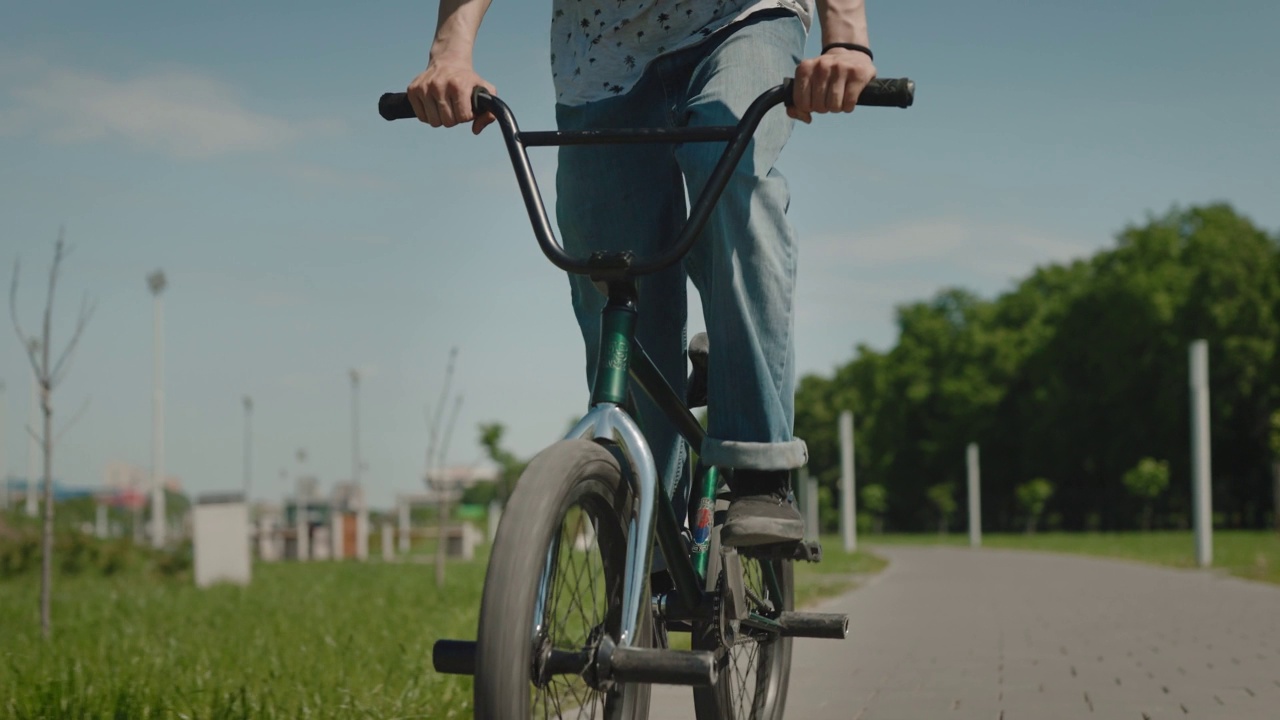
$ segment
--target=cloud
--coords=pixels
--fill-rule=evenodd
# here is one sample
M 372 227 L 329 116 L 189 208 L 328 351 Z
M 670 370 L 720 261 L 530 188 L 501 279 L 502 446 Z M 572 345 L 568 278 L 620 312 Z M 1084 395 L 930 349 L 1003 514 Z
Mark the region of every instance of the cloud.
M 233 87 L 211 76 L 189 69 L 167 69 L 124 78 L 111 77 L 96 72 L 55 67 L 28 61 L 0 72 L 0 93 L 9 97 L 12 106 L 0 109 L 0 134 L 18 135 L 33 134 L 49 142 L 74 143 L 119 138 L 139 147 L 181 158 L 198 159 L 227 154 L 276 150 L 307 136 L 335 132 L 339 126 L 331 121 L 294 121 L 249 109 Z
M 1050 232 L 1014 224 L 988 223 L 953 217 L 907 221 L 862 231 L 821 233 L 805 243 L 802 251 L 815 256 L 823 268 L 832 266 L 879 272 L 899 270 L 908 276 L 913 268 L 929 267 L 950 267 L 966 279 L 1003 280 L 1028 272 L 1037 265 L 1070 260 L 1086 254 L 1094 249 L 1090 244 L 1060 237 Z

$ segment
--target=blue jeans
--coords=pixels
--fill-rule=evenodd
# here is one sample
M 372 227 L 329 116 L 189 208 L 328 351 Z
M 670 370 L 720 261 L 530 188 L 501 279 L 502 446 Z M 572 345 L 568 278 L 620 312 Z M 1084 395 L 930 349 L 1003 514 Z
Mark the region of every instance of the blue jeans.
M 790 470 L 806 464 L 807 447 L 793 435 L 795 378 L 793 301 L 796 267 L 796 238 L 785 216 L 790 197 L 785 180 L 773 167 L 794 123 L 780 107 L 768 112 L 698 241 L 682 265 L 639 279 L 637 339 L 682 398 L 686 387 L 686 278 L 690 278 L 702 297 L 711 349 L 708 372 L 708 437 L 698 453 L 708 465 L 760 470 Z M 629 93 L 579 106 L 557 106 L 557 123 L 562 130 L 633 127 L 733 126 L 757 96 L 793 74 L 805 46 L 805 26 L 793 15 L 769 14 L 755 16 L 692 48 L 656 59 Z M 695 199 L 723 151 L 724 143 L 693 143 L 682 145 L 563 146 L 558 153 L 557 215 L 564 245 L 571 255 L 584 257 L 594 250 L 633 250 L 639 258 L 654 257 L 675 240 L 686 218 L 685 184 Z M 679 513 L 684 503 L 688 463 L 676 431 L 646 396 L 636 397 L 640 421 Z M 585 275 L 570 276 L 573 306 L 586 343 L 588 383 L 593 383 L 604 296 Z

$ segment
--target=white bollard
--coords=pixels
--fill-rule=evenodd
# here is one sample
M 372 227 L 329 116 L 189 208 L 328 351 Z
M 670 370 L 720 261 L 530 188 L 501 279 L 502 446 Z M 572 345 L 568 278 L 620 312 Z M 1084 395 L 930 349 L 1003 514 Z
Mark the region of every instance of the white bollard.
M 974 548 L 981 547 L 982 542 L 980 482 L 979 446 L 975 443 L 969 443 L 966 454 L 968 482 L 968 500 L 969 534 L 970 546 Z
M 491 501 L 488 507 L 487 526 L 487 537 L 489 543 L 493 543 L 496 536 L 503 510 L 501 503 L 495 499 Z
M 240 492 L 202 496 L 193 508 L 193 566 L 196 586 L 203 588 L 221 582 L 248 584 L 251 579 L 248 509 Z
M 804 494 L 806 527 L 810 529 L 808 535 L 808 540 L 817 540 L 820 534 L 819 497 L 819 485 L 816 478 L 809 477 L 806 472 L 805 479 L 805 490 Z
M 304 501 L 296 506 L 296 559 L 300 561 L 305 561 L 309 559 L 310 553 L 310 539 L 309 534 L 310 530 L 307 515 L 307 507 Z
M 1208 373 L 1208 347 L 1207 340 L 1195 340 L 1190 347 L 1190 383 L 1192 394 L 1192 459 L 1194 510 L 1197 564 L 1201 567 L 1212 566 L 1213 551 L 1212 532 L 1211 460 L 1209 388 Z
M 839 421 L 842 466 L 841 489 L 841 527 L 845 552 L 854 552 L 856 548 L 856 485 L 855 481 L 853 412 L 845 410 L 841 413 Z
M 392 525 L 384 522 L 381 526 L 381 545 L 382 559 L 385 561 L 391 561 L 395 558 L 393 535 L 394 533 Z
M 400 553 L 408 553 L 410 549 L 410 509 L 407 502 L 403 502 L 398 506 L 399 516 L 399 526 L 398 549 Z
M 331 508 L 330 521 L 330 558 L 334 560 L 340 560 L 345 559 L 345 519 L 344 514 Z
M 362 499 L 359 510 L 357 511 L 356 528 L 357 532 L 356 547 L 356 556 L 358 560 L 363 561 L 367 560 L 368 556 L 368 547 L 369 525 L 368 510 Z

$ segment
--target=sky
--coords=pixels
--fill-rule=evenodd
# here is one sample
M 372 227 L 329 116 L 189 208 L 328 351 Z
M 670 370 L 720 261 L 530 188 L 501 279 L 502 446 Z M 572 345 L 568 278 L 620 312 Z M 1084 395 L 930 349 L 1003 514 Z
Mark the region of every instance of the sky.
M 253 397 L 252 495 L 278 502 L 301 473 L 317 475 L 325 486 L 352 474 L 351 368 L 360 370 L 360 442 L 364 482 L 375 507 L 422 488 L 430 411 L 438 404 L 450 348 L 459 348 L 453 388 L 463 399 L 445 459 L 451 464 L 479 463 L 478 424 L 503 422 L 509 448 L 526 457 L 558 438 L 586 406 L 582 353 L 564 276 L 543 258 L 534 241 L 498 134 L 382 121 L 374 111 L 381 92 L 401 90 L 425 65 L 436 14 L 435 3 L 250 2 L 186 3 L 49 1 L 0 5 L 0 267 L 7 282 L 15 260 L 23 264 L 16 306 L 26 327 L 38 327 L 49 260 L 60 227 L 71 245 L 54 311 L 54 336 L 66 342 L 82 296 L 96 307 L 65 382 L 54 391 L 55 428 L 87 409 L 59 440 L 53 474 L 71 485 L 100 485 L 108 462 L 151 466 L 153 304 L 145 276 L 164 270 L 165 468 L 195 494 L 240 489 L 243 479 L 244 395 Z M 1080 0 L 1076 2 L 867 0 L 879 75 L 915 79 L 917 104 L 909 110 L 865 108 L 798 127 L 779 164 L 792 189 L 791 217 L 801 238 L 796 340 L 799 372 L 826 374 L 851 359 L 858 343 L 886 349 L 895 342 L 894 307 L 956 285 L 995 297 L 1038 265 L 1083 257 L 1111 244 L 1116 232 L 1176 206 L 1225 200 L 1272 232 L 1280 227 L 1279 54 L 1273 48 L 1280 6 L 1260 1 Z M 554 125 L 547 33 L 550 3 L 494 3 L 480 33 L 475 63 L 528 130 Z M 6 312 L 0 334 L 1 470 L 24 477 L 30 372 Z M 554 151 L 532 150 L 544 189 L 553 186 Z M 703 325 L 695 305 L 690 332 Z

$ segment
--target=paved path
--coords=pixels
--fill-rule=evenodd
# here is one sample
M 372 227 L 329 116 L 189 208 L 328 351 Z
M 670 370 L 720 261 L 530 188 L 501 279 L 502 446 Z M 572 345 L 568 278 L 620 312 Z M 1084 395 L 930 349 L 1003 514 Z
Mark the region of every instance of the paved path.
M 851 615 L 848 641 L 797 640 L 786 717 L 801 720 L 1049 720 L 1067 718 L 1280 720 L 1280 587 L 1239 580 L 1208 572 L 1175 570 L 1125 562 L 1038 553 L 940 548 L 880 548 L 890 567 L 863 587 L 820 608 Z M 655 688 L 653 719 L 692 718 L 691 696 L 686 689 Z

